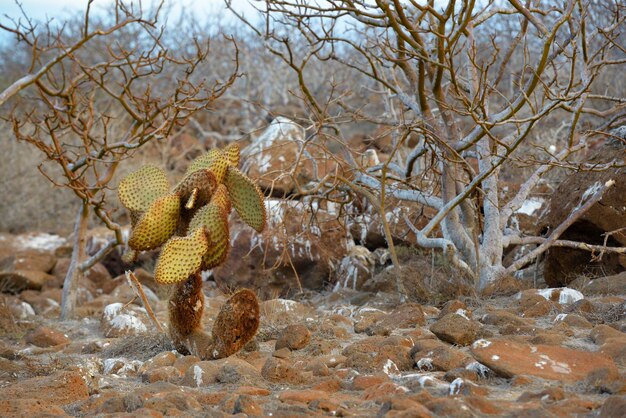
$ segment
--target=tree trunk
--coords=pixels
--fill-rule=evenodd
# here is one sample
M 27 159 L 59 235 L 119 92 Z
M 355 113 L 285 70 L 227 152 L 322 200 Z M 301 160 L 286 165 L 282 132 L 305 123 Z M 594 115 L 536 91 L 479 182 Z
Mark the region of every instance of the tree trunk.
M 71 319 L 75 313 L 78 285 L 82 272 L 79 266 L 82 261 L 85 257 L 85 247 L 86 235 L 88 224 L 89 207 L 87 202 L 82 202 L 75 225 L 74 236 L 74 240 L 72 256 L 69 268 L 64 280 L 61 307 L 61 320 Z

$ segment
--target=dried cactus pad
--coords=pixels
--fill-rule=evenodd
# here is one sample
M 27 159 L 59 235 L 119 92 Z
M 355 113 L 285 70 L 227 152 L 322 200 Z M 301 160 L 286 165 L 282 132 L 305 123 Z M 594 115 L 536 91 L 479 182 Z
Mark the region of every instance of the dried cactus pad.
M 122 203 L 128 210 L 142 212 L 146 211 L 155 200 L 168 192 L 170 186 L 165 173 L 159 168 L 153 165 L 145 165 L 140 169 L 126 176 L 120 183 L 118 189 L 119 198 Z
M 238 144 L 234 143 L 224 148 L 223 152 L 230 166 L 238 167 L 239 166 L 240 156 L 240 148 Z
M 187 204 L 193 196 L 193 206 L 198 207 L 208 203 L 217 185 L 216 179 L 213 173 L 207 169 L 201 169 L 185 176 L 185 178 L 174 188 L 173 193 L 179 195 L 183 203 Z
M 207 250 L 202 259 L 202 269 L 210 269 L 219 265 L 226 259 L 230 246 L 230 239 L 227 214 L 222 207 L 213 203 L 209 204 L 199 209 L 194 216 L 189 225 L 189 231 L 193 231 L 198 228 L 203 227 L 206 229 L 209 240 L 209 245 Z
M 202 256 L 206 253 L 208 246 L 208 241 L 207 236 L 203 228 L 198 228 L 192 235 L 184 237 L 175 237 L 169 240 L 163 247 L 155 268 L 155 279 L 158 283 L 165 284 L 171 284 L 180 282 L 189 278 L 189 276 L 199 270 L 202 262 Z
M 228 299 L 228 300 L 222 307 L 215 321 L 212 331 L 215 346 L 214 346 L 213 358 L 221 358 L 229 356 L 237 352 L 254 337 L 258 329 L 260 314 L 258 299 L 254 293 L 247 289 L 241 289 Z
M 237 212 L 244 222 L 253 228 L 259 233 L 264 229 L 266 222 L 266 214 L 263 195 L 257 185 L 239 170 L 233 166 L 229 166 L 227 172 L 224 183 L 229 193 L 230 199 Z
M 146 211 L 133 229 L 128 244 L 132 249 L 142 251 L 153 249 L 158 247 L 167 241 L 173 235 L 176 230 L 180 211 L 180 197 L 174 194 L 169 194 L 157 199 Z

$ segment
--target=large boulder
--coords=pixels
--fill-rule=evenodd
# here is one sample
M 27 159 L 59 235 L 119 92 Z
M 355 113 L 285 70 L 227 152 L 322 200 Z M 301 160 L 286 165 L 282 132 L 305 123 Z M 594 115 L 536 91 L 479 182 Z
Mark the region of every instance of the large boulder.
M 231 217 L 231 250 L 225 262 L 211 272 L 215 281 L 224 288 L 248 287 L 258 289 L 259 295 L 262 299 L 288 295 L 292 291 L 299 291 L 300 286 L 305 289 L 321 289 L 326 285 L 339 262 L 347 253 L 350 240 L 346 236 L 345 230 L 334 212 L 319 209 L 313 214 L 304 202 L 268 199 L 266 203 L 268 215 L 268 227 L 260 234 L 244 224 L 235 216 Z
M 590 164 L 609 164 L 608 168 L 600 170 L 573 172 L 564 180 L 553 194 L 548 207 L 548 211 L 542 222 L 542 230 L 548 234 L 568 218 L 576 207 L 599 187 L 611 180 L 615 181 L 615 185 L 606 191 L 602 199 L 594 205 L 562 234 L 559 239 L 585 242 L 590 244 L 603 245 L 606 233 L 626 227 L 626 170 L 624 166 L 626 155 L 623 148 L 614 145 L 606 144 L 587 159 Z M 605 253 L 601 259 L 592 259 L 592 254 L 587 251 L 561 247 L 553 247 L 546 253 L 544 273 L 546 283 L 551 287 L 565 286 L 579 276 L 584 275 L 592 277 L 603 276 L 618 273 L 626 269 L 626 255 Z M 626 233 L 615 233 L 608 237 L 607 246 L 626 246 Z
M 327 174 L 335 171 L 337 164 L 335 158 L 315 141 L 306 141 L 304 128 L 287 118 L 279 116 L 271 122 L 267 129 L 248 146 L 242 150 L 242 156 L 244 160 L 243 171 L 247 173 L 249 177 L 255 179 L 260 187 L 267 194 L 278 197 L 286 196 L 298 191 L 298 187 L 307 188 L 310 183 L 322 179 Z

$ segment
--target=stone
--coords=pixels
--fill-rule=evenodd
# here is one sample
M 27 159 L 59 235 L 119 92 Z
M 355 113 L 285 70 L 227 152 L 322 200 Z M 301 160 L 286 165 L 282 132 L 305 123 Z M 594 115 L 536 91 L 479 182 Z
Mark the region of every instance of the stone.
M 284 328 L 275 345 L 275 349 L 278 350 L 285 347 L 291 350 L 298 350 L 303 348 L 310 342 L 311 336 L 310 332 L 305 325 L 295 324 L 294 325 L 290 325 Z
M 19 399 L 0 399 L 0 416 L 18 418 L 30 418 L 36 416 L 68 416 L 62 408 L 50 401 L 38 399 Z
M 261 373 L 252 365 L 245 360 L 234 357 L 229 357 L 229 358 L 218 360 L 220 368 L 217 377 L 217 382 L 225 384 L 231 383 L 243 384 L 241 383 L 250 384 L 258 383 L 261 379 Z
M 182 381 L 182 385 L 193 387 L 204 387 L 218 382 L 218 377 L 220 372 L 221 366 L 217 361 L 199 361 L 189 367 L 185 372 Z
M 412 351 L 412 357 L 415 362 L 417 369 L 421 371 L 448 371 L 455 368 L 464 367 L 473 361 L 472 357 L 454 348 L 443 345 L 438 347 L 414 352 Z
M 444 316 L 438 320 L 430 327 L 430 331 L 434 333 L 440 339 L 449 343 L 464 346 L 471 344 L 477 337 L 481 326 L 477 321 L 471 320 L 464 315 L 456 313 L 452 313 Z
M 259 416 L 263 415 L 263 408 L 256 399 L 249 395 L 243 394 L 239 395 L 235 401 L 232 413 L 235 414 L 244 414 L 247 416 Z
M 272 356 L 267 359 L 263 366 L 261 373 L 262 377 L 267 380 L 274 383 L 284 383 L 301 384 L 308 380 L 305 371 L 304 373 L 289 360 L 275 357 Z
M 615 395 L 607 398 L 600 409 L 598 417 L 603 418 L 609 418 L 622 417 L 626 415 L 626 396 L 619 396 Z
M 81 400 L 87 399 L 89 394 L 87 385 L 79 373 L 74 371 L 63 371 L 48 376 L 25 379 L 7 387 L 0 388 L 0 399 L 26 399 L 37 400 L 50 403 L 54 405 L 63 406 Z
M 35 329 L 29 332 L 25 336 L 25 342 L 32 344 L 38 347 L 49 347 L 63 344 L 67 344 L 71 341 L 67 336 L 60 332 L 59 331 L 42 326 L 40 326 Z
M 16 294 L 28 289 L 40 290 L 45 283 L 50 280 L 54 280 L 54 276 L 41 271 L 33 270 L 15 270 L 13 271 L 8 271 L 0 272 L 0 290 L 5 293 L 11 293 Z
M 353 343 L 344 348 L 342 355 L 346 356 L 345 366 L 349 368 L 353 368 L 360 373 L 382 372 L 391 363 L 397 367 L 399 371 L 407 371 L 412 369 L 414 363 L 409 354 L 411 347 L 398 344 L 398 339 L 393 337 L 384 338 L 376 336 L 367 338 Z
M 466 316 L 471 319 L 472 317 L 472 313 L 467 307 L 465 303 L 457 299 L 453 299 L 446 302 L 441 309 L 437 316 L 438 320 L 448 314 L 455 313 L 461 314 Z
M 604 324 L 601 324 L 594 327 L 591 332 L 590 336 L 594 343 L 601 345 L 605 343 L 611 339 L 616 339 L 620 340 L 626 344 L 626 333 L 624 333 Z
M 242 155 L 246 160 L 243 170 L 252 178 L 256 179 L 260 187 L 265 190 L 270 191 L 273 196 L 281 197 L 286 196 L 300 188 L 307 188 L 309 182 L 319 180 L 337 168 L 336 160 L 315 142 L 305 142 L 305 130 L 295 122 L 285 117 L 280 116 L 274 119 L 263 133 L 252 141 L 250 145 L 242 150 Z M 305 156 L 301 157 L 303 150 L 300 148 L 306 145 Z
M 607 376 L 611 381 L 619 378 L 617 367 L 611 358 L 600 353 L 593 353 L 556 346 L 542 345 L 532 345 L 501 339 L 492 339 L 490 340 L 477 340 L 471 347 L 471 353 L 477 361 L 485 365 L 503 377 L 509 378 L 519 375 L 535 376 L 547 380 L 555 380 L 567 382 L 576 382 L 584 380 L 592 373 L 600 369 L 608 370 Z
M 484 315 L 480 318 L 480 322 L 484 324 L 490 325 L 494 325 L 501 328 L 508 325 L 512 325 L 518 327 L 523 326 L 532 325 L 530 322 L 508 311 L 500 309 L 494 309 Z
M 526 317 L 541 317 L 546 316 L 552 313 L 554 309 L 554 306 L 552 302 L 545 299 L 541 297 L 541 300 L 531 306 L 528 307 L 522 311 L 521 316 Z
M 389 335 L 392 330 L 398 329 L 413 328 L 425 325 L 425 316 L 421 305 L 414 303 L 406 303 L 397 307 L 390 313 L 380 318 L 366 329 L 366 333 L 369 335 Z
M 172 366 L 162 366 L 158 367 L 151 368 L 142 373 L 142 380 L 149 383 L 153 383 L 159 381 L 164 381 L 172 383 L 177 383 L 181 380 L 182 376 L 179 370 Z
M 0 260 L 0 271 L 13 271 L 17 270 L 40 271 L 46 273 L 50 273 L 57 261 L 56 257 L 53 255 L 45 252 L 34 250 L 22 250 Z
M 624 226 L 623 221 L 626 216 L 626 170 L 618 164 L 603 170 L 584 170 L 570 173 L 551 195 L 547 210 L 542 217 L 539 227 L 539 231 L 552 230 L 559 226 L 586 197 L 610 180 L 615 181 L 615 185 L 607 190 L 600 201 L 595 204 L 561 234 L 559 239 L 584 242 L 591 244 L 604 245 L 605 233 L 617 230 Z M 605 254 L 600 259 L 592 260 L 592 254 L 584 250 L 561 247 L 552 247 L 544 255 L 544 278 L 549 287 L 565 286 L 579 276 L 611 275 L 624 271 L 626 264 L 626 258 L 619 254 Z M 591 155 L 585 158 L 585 162 L 600 164 L 613 161 L 617 158 L 618 163 L 624 159 L 624 151 L 605 146 L 599 148 Z M 626 234 L 612 234 L 608 240 L 608 246 L 626 247 Z
M 581 289 L 581 292 L 585 295 L 589 296 L 598 295 L 612 295 L 619 294 L 623 295 L 626 294 L 626 271 L 617 274 L 604 277 L 599 277 L 592 280 Z
M 268 225 L 262 233 L 255 232 L 238 218 L 234 218 L 230 223 L 231 242 L 232 247 L 224 263 L 212 270 L 212 275 L 218 285 L 223 284 L 233 288 L 249 288 L 256 291 L 260 299 L 283 297 L 303 289 L 322 290 L 341 259 L 347 254 L 349 241 L 345 235 L 345 230 L 335 213 L 320 209 L 312 213 L 308 204 L 299 201 L 267 199 L 266 204 L 268 219 Z
M 130 305 L 124 309 L 123 303 L 113 303 L 105 307 L 101 318 L 100 327 L 105 337 L 114 338 L 116 337 L 145 334 L 148 330 L 145 322 L 145 311 L 141 308 Z
M 558 314 L 553 321 L 555 323 L 561 323 L 566 324 L 571 327 L 583 329 L 588 329 L 593 328 L 593 325 L 585 318 L 579 315 L 575 314 Z

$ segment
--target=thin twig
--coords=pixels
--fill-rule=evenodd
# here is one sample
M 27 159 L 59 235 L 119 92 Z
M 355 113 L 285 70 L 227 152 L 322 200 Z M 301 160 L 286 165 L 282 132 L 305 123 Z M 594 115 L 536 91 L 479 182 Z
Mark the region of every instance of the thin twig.
M 165 332 L 157 319 L 146 297 L 141 284 L 136 277 L 132 271 L 126 271 L 125 274 L 129 284 L 135 293 L 141 300 L 143 305 L 146 310 L 149 317 L 159 332 Z

